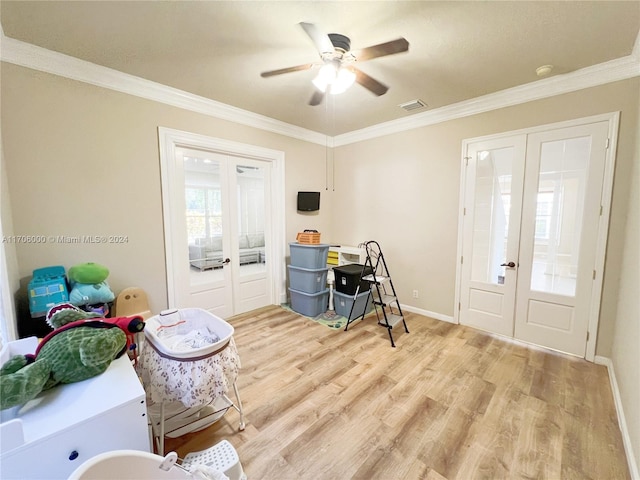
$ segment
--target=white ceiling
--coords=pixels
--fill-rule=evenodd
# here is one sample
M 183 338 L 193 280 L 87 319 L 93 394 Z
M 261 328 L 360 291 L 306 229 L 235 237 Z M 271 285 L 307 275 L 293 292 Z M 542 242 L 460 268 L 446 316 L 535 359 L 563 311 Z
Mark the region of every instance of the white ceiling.
M 540 65 L 554 64 L 554 76 L 631 55 L 640 30 L 640 1 L 469 1 L 296 1 L 0 1 L 0 20 L 5 36 L 114 69 L 314 131 L 335 135 L 412 115 L 397 106 L 402 103 L 419 98 L 434 109 L 539 80 L 534 70 Z M 328 33 L 339 33 L 350 36 L 353 50 L 403 37 L 409 41 L 409 51 L 360 63 L 357 67 L 391 88 L 384 96 L 376 97 L 358 84 L 342 95 L 330 96 L 321 106 L 309 106 L 315 69 L 261 79 L 259 72 L 319 61 L 314 45 L 297 24 L 302 21 L 314 23 Z

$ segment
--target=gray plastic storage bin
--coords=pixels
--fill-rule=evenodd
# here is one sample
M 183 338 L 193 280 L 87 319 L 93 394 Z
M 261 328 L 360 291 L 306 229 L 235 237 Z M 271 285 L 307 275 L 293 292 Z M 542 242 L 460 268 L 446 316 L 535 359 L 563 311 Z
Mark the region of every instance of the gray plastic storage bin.
M 289 265 L 290 288 L 307 293 L 317 293 L 327 289 L 327 278 L 328 268 L 314 269 L 310 269 Z
M 336 314 L 337 314 L 352 320 L 372 311 L 373 306 L 372 299 L 369 295 L 369 290 L 365 291 L 366 292 L 359 293 L 355 300 L 355 306 L 354 303 L 354 295 L 346 294 L 334 291 L 334 306 Z M 353 304 L 353 314 L 351 311 Z
M 293 242 L 289 244 L 290 246 L 290 263 L 292 266 L 310 269 L 316 269 L 325 268 L 327 265 L 327 258 L 330 245 L 326 244 L 309 245 L 305 244 L 300 244 L 296 242 Z
M 299 291 L 289 288 L 291 300 L 291 307 L 293 311 L 308 317 L 315 317 L 327 311 L 328 305 L 329 289 L 325 289 L 324 291 L 312 294 Z

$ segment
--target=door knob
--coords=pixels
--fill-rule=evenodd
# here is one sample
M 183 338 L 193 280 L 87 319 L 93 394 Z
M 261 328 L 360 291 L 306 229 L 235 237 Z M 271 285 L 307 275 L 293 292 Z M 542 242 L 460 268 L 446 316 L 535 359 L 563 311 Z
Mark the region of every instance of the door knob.
M 509 262 L 507 263 L 503 263 L 499 266 L 505 266 L 511 268 L 513 268 L 517 265 L 513 262 Z
M 225 264 L 229 264 L 231 260 L 229 259 L 231 258 L 227 258 L 221 263 Z

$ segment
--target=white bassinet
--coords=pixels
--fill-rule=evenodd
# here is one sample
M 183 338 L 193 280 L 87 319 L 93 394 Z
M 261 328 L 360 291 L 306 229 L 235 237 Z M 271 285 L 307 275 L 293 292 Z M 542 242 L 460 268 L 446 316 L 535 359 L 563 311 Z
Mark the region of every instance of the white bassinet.
M 236 384 L 240 361 L 233 337 L 234 329 L 229 323 L 203 309 L 187 308 L 162 313 L 145 320 L 144 340 L 141 344 L 137 368 L 143 382 L 147 396 L 148 410 L 159 454 L 164 455 L 164 437 L 175 437 L 205 428 L 217 421 L 232 407 L 240 413 L 240 430 L 244 430 L 245 426 L 240 398 Z M 227 393 L 232 386 L 238 405 L 229 400 Z

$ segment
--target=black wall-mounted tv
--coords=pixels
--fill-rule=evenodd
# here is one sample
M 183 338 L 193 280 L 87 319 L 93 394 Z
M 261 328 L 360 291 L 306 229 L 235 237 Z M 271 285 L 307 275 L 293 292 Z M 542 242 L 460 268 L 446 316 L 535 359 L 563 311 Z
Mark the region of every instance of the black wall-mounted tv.
M 299 191 L 297 198 L 297 211 L 315 211 L 319 210 L 320 204 L 320 192 L 307 192 Z

